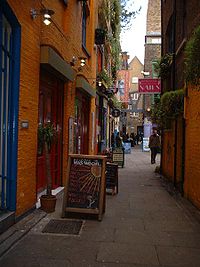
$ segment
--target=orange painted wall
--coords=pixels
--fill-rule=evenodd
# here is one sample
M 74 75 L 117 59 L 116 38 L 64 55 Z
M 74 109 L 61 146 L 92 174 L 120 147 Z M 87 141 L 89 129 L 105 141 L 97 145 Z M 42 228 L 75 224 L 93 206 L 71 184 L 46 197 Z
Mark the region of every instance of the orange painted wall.
M 182 116 L 180 116 L 177 120 L 177 147 L 176 164 L 176 183 L 179 188 L 179 186 L 182 180 L 182 153 L 184 153 L 182 149 L 183 137 L 183 130 L 184 132 L 183 125 Z
M 162 169 L 163 175 L 167 178 L 172 182 L 176 184 L 177 188 L 181 189 L 182 175 L 183 177 L 182 168 L 182 157 L 183 149 L 182 145 L 183 141 L 183 131 L 184 131 L 183 127 L 182 116 L 177 117 L 177 126 L 175 126 L 175 121 L 171 121 L 171 129 L 169 130 L 165 130 L 163 136 L 163 143 L 162 164 Z M 175 127 L 177 127 L 177 140 L 175 141 Z M 175 156 L 175 143 L 176 141 L 176 162 L 174 158 Z M 174 173 L 174 163 L 176 166 L 176 176 Z
M 185 102 L 186 104 L 186 110 L 185 114 L 186 124 L 186 134 L 185 157 L 185 177 L 184 188 L 185 196 L 191 201 L 200 209 L 200 149 L 199 151 L 200 145 L 200 124 L 199 126 L 200 118 L 200 111 L 199 106 L 200 96 L 200 92 L 195 89 L 193 91 L 191 87 L 188 90 L 188 95 Z
M 21 215 L 30 209 L 35 206 L 37 194 L 36 191 L 36 166 L 37 144 L 38 108 L 39 81 L 40 67 L 40 45 L 47 45 L 53 48 L 65 61 L 69 63 L 73 56 L 86 56 L 82 48 L 81 37 L 82 28 L 81 27 L 81 3 L 76 0 L 69 1 L 67 8 L 62 1 L 54 1 L 50 0 L 36 1 L 28 0 L 24 1 L 18 0 L 7 0 L 10 6 L 21 24 L 21 59 L 20 82 L 19 117 L 18 161 L 17 188 L 17 207 L 16 216 Z M 94 46 L 94 33 L 96 26 L 96 15 L 97 2 L 92 0 L 90 3 L 90 19 L 88 20 L 87 45 L 87 49 L 90 54 L 86 65 L 81 72 L 91 85 L 93 85 L 93 77 L 95 80 L 96 70 L 96 52 Z M 74 115 L 75 81 L 64 84 L 64 103 L 63 146 L 63 184 L 66 176 L 68 148 L 68 121 L 69 117 Z M 41 15 L 33 21 L 30 16 L 30 9 L 34 8 L 38 10 L 45 7 L 54 10 L 55 14 L 52 18 L 52 22 L 48 27 L 43 24 Z M 20 129 L 20 120 L 29 120 L 29 129 Z M 90 139 L 89 149 L 90 153 L 94 153 L 91 148 L 92 130 L 90 126 L 89 141 Z M 93 97 L 91 100 L 91 112 L 96 111 Z M 78 75 L 77 67 L 74 68 Z
M 162 174 L 170 180 L 173 181 L 174 165 L 174 137 L 173 128 L 175 127 L 172 127 L 172 130 L 165 130 L 163 134 L 162 143 L 163 141 L 162 154 Z
M 8 1 L 18 20 L 21 25 L 21 53 L 20 76 L 19 106 L 19 121 L 18 144 L 18 162 L 17 185 L 17 216 L 32 208 L 35 204 L 36 200 L 36 162 L 37 140 L 37 128 L 38 106 L 39 69 L 40 55 L 40 22 L 33 23 L 29 13 L 32 6 L 30 5 L 31 1 L 22 1 L 18 0 L 14 1 Z M 23 120 L 29 120 L 29 129 L 20 129 L 20 122 Z M 37 3 L 35 7 L 39 7 Z

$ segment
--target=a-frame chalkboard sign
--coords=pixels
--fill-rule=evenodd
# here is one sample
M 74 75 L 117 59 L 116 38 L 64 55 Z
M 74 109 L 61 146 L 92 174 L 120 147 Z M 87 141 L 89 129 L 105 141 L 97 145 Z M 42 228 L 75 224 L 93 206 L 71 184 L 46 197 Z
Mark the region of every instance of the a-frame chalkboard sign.
M 79 213 L 94 214 L 98 215 L 98 220 L 102 220 L 102 214 L 105 208 L 105 180 L 106 156 L 100 156 L 71 154 L 69 155 L 68 164 L 67 176 L 64 196 L 63 201 L 62 217 L 66 217 L 66 213 Z

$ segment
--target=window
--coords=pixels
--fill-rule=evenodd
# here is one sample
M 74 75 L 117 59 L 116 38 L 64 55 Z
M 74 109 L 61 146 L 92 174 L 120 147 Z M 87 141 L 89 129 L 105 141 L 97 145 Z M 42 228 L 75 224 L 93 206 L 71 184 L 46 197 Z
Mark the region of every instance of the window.
M 138 77 L 132 77 L 132 84 L 138 84 Z
M 139 113 L 137 112 L 133 112 L 133 117 L 139 117 Z
M 134 93 L 133 96 L 132 100 L 138 100 L 139 94 L 138 93 Z
M 146 43 L 149 44 L 161 44 L 161 37 L 146 37 Z

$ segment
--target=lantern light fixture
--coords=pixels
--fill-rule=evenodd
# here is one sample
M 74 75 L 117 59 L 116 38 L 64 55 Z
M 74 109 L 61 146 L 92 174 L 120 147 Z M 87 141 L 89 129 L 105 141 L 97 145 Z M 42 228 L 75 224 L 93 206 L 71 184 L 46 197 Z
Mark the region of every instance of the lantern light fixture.
M 43 20 L 44 24 L 48 26 L 51 22 L 51 16 L 55 13 L 54 11 L 50 9 L 47 9 L 43 8 L 45 9 L 35 10 L 37 9 L 32 9 L 30 10 L 30 14 L 32 19 L 36 19 L 37 16 L 43 16 Z

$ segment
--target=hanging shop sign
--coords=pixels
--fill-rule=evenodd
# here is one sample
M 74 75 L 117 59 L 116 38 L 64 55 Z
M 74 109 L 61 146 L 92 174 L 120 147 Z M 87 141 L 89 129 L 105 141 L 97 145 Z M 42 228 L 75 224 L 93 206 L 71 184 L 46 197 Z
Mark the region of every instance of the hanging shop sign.
M 161 80 L 159 79 L 150 79 L 146 78 L 148 79 L 139 79 L 138 85 L 138 89 L 139 93 L 148 94 L 156 94 L 154 93 L 158 94 L 161 93 Z
M 121 112 L 120 111 L 120 110 L 116 108 L 112 110 L 112 116 L 115 117 L 119 117 Z
M 68 163 L 68 167 L 67 178 L 64 197 L 63 200 L 63 209 L 62 216 L 65 217 L 66 213 L 79 213 L 94 214 L 98 215 L 98 219 L 101 220 L 105 205 L 105 166 L 106 157 L 102 156 L 80 155 L 72 154 L 74 155 L 69 155 Z

